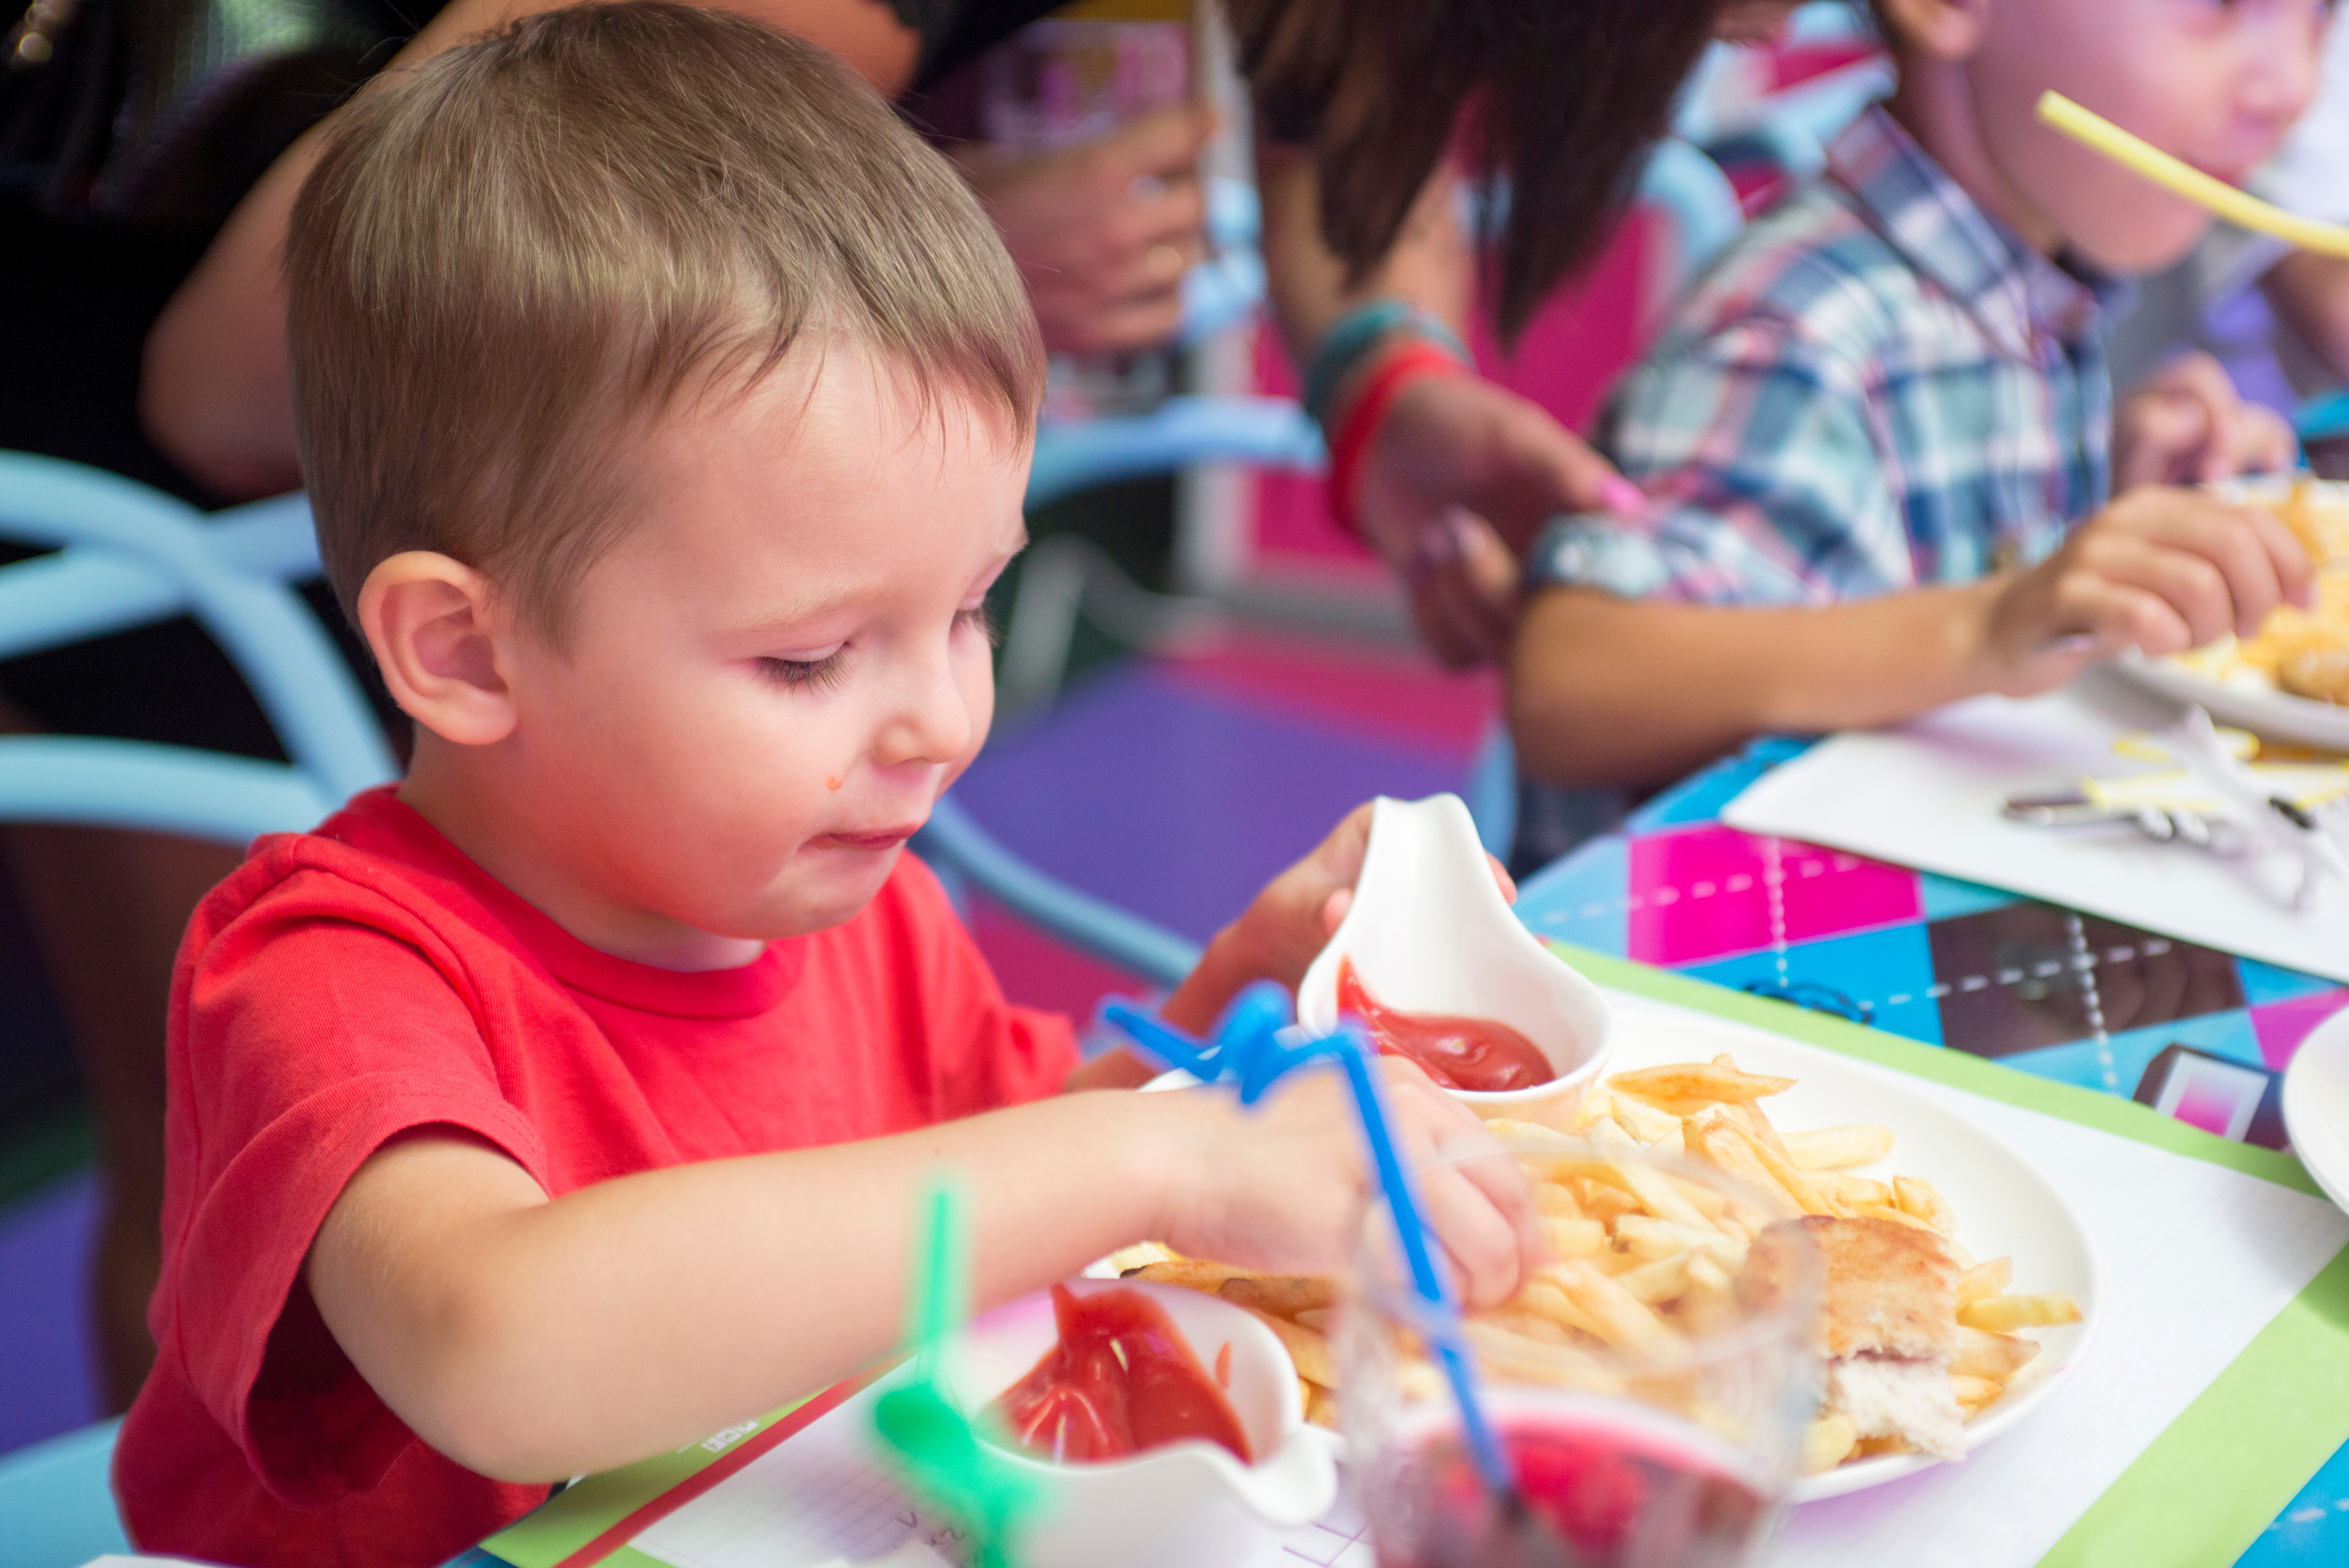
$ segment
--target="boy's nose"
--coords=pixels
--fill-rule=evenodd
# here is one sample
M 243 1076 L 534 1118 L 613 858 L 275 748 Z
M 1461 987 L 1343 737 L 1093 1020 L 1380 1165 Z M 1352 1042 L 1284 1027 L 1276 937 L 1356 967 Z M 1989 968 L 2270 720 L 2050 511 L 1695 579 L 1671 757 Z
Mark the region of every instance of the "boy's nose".
M 886 766 L 916 763 L 949 764 L 961 760 L 974 737 L 975 718 L 950 666 L 941 659 L 935 667 L 908 672 L 897 703 L 875 739 L 875 760 Z

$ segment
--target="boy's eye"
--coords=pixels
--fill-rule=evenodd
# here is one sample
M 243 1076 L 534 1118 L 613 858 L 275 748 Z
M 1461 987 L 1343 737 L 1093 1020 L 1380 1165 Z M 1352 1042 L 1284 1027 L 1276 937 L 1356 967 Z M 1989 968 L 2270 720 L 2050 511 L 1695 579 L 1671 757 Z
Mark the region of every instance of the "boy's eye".
M 773 683 L 793 689 L 827 687 L 836 683 L 841 673 L 845 650 L 843 646 L 816 660 L 798 660 L 762 656 L 758 662 L 761 675 Z
M 970 629 L 978 631 L 991 645 L 999 645 L 998 631 L 985 604 L 958 611 L 956 617 L 957 629 Z

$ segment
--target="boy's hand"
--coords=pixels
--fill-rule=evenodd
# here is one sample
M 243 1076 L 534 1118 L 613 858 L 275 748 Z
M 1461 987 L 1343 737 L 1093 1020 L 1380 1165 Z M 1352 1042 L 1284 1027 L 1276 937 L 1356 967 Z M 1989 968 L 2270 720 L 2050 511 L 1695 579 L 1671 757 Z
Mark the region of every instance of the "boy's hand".
M 2270 407 L 2244 401 L 2222 366 L 2208 353 L 2196 352 L 2178 358 L 2143 381 L 2124 398 L 2116 415 L 2114 442 L 2115 490 L 2121 493 L 2144 484 L 2204 484 L 2256 473 L 2289 470 L 2297 459 L 2298 442 L 2289 424 Z
M 1373 808 L 1367 802 L 1351 811 L 1320 845 L 1270 882 L 1236 923 L 1216 937 L 1217 956 L 1238 973 L 1238 984 L 1268 976 L 1293 989 L 1347 914 L 1366 855 Z M 1488 863 L 1506 900 L 1514 903 L 1516 889 L 1504 868 L 1487 855 Z
M 1991 665 L 1986 686 L 2010 696 L 2028 696 L 2066 683 L 2088 665 L 2133 648 L 2154 657 L 2183 652 L 2230 634 L 2249 637 L 2279 604 L 2313 604 L 2315 573 L 2303 549 L 2279 520 L 2260 508 L 2226 504 L 2201 491 L 2147 486 L 2124 495 L 2079 529 L 2054 556 L 2026 573 L 1984 582 L 1982 653 Z
M 1207 1090 L 1142 1097 L 1162 1102 L 1172 1139 L 1168 1207 L 1160 1237 L 1181 1254 L 1274 1272 L 1330 1274 L 1342 1271 L 1366 1215 L 1371 1185 L 1350 1091 L 1336 1070 L 1312 1070 L 1287 1078 L 1257 1108 L 1241 1108 L 1227 1091 Z M 1381 1057 L 1390 1125 L 1406 1167 L 1465 1154 L 1479 1157 L 1421 1176 L 1424 1218 L 1448 1255 L 1460 1293 L 1474 1305 L 1492 1305 L 1513 1295 L 1527 1270 L 1548 1258 L 1527 1175 L 1501 1150 L 1477 1116 L 1433 1085 L 1414 1063 Z

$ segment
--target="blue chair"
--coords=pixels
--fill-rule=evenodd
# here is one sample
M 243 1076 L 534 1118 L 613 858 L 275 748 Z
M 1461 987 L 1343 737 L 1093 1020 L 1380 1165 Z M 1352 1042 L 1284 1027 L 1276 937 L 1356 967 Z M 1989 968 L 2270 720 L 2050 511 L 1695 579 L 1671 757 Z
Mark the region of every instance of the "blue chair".
M 99 1423 L 0 1457 L 0 1568 L 76 1568 L 98 1555 L 131 1550 L 114 1509 L 108 1474 L 120 1421 Z
M 241 844 L 264 832 L 310 827 L 351 794 L 395 776 L 391 754 L 358 686 L 308 607 L 285 583 L 318 571 L 307 506 L 296 497 L 242 509 L 208 522 L 194 509 L 126 479 L 54 459 L 0 452 L 0 536 L 58 551 L 0 570 L 0 659 L 181 614 L 192 614 L 248 681 L 293 762 L 273 765 L 174 746 L 72 737 L 0 736 L 0 818 L 145 829 Z

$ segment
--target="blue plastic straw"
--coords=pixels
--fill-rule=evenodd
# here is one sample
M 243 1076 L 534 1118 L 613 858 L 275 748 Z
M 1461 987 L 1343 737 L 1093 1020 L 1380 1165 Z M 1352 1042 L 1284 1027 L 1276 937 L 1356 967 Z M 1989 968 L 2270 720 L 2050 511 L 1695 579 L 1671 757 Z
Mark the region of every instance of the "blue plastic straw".
M 1105 1004 L 1101 1016 L 1163 1064 L 1189 1073 L 1205 1082 L 1235 1082 L 1242 1105 L 1253 1105 L 1287 1073 L 1318 1061 L 1335 1060 L 1346 1074 L 1363 1133 L 1418 1295 L 1434 1310 L 1430 1336 L 1459 1408 L 1472 1459 L 1491 1491 L 1514 1491 L 1514 1469 L 1480 1407 L 1473 1365 L 1461 1336 L 1459 1310 L 1429 1253 L 1414 1187 L 1393 1145 L 1377 1077 L 1369 1065 L 1374 1052 L 1358 1023 L 1342 1019 L 1336 1034 L 1314 1038 L 1294 1026 L 1289 995 L 1277 984 L 1262 981 L 1245 989 L 1226 1012 L 1209 1046 L 1119 1000 Z

